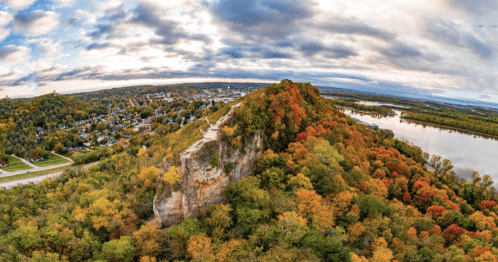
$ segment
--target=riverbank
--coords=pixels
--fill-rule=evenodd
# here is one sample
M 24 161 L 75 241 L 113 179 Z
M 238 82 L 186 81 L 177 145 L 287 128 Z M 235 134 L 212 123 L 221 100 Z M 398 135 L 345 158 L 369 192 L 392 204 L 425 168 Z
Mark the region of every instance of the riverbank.
M 408 122 L 420 124 L 435 127 L 442 128 L 450 130 L 459 131 L 467 134 L 478 135 L 487 138 L 491 138 L 497 140 L 498 140 L 498 136 L 491 135 L 479 132 L 450 126 L 437 124 L 423 121 L 415 120 L 403 117 L 399 117 L 402 119 Z

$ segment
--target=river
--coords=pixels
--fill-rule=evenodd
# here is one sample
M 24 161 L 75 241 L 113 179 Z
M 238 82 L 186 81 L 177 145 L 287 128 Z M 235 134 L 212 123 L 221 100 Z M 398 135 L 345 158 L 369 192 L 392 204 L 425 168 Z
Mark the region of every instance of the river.
M 470 179 L 473 170 L 479 171 L 481 175 L 487 174 L 492 176 L 494 181 L 498 181 L 498 141 L 494 139 L 481 137 L 462 133 L 455 131 L 420 124 L 410 123 L 400 118 L 401 111 L 395 109 L 396 115 L 387 117 L 377 117 L 369 115 L 357 113 L 350 110 L 344 110 L 345 113 L 364 122 L 377 124 L 380 128 L 392 130 L 398 139 L 405 139 L 412 142 L 423 149 L 423 151 L 440 156 L 444 159 L 450 159 L 455 167 L 454 170 L 460 177 Z

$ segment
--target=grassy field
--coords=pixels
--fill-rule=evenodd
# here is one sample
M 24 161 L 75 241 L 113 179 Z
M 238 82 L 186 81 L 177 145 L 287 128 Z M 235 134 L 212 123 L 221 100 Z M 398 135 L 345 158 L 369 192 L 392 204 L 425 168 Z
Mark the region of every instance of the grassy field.
M 66 159 L 51 153 L 48 159 L 42 160 L 35 163 L 32 163 L 35 165 L 39 167 L 43 167 L 55 165 L 62 164 L 70 162 L 70 161 Z
M 0 177 L 0 183 L 7 182 L 29 178 L 38 176 L 50 174 L 63 171 L 69 167 L 59 167 L 61 168 L 57 168 L 48 170 L 33 172 L 25 173 L 12 176 L 4 177 Z
M 20 159 L 13 157 L 11 157 L 9 161 L 9 166 L 5 168 L 0 169 L 7 172 L 13 172 L 23 170 L 28 170 L 33 168 L 28 165 L 23 163 Z
M 214 124 L 221 118 L 230 112 L 231 108 L 231 107 L 227 105 L 225 108 L 221 108 L 221 109 L 214 113 L 209 116 L 208 115 L 208 119 L 210 123 L 210 124 Z
M 199 129 L 207 130 L 208 126 L 207 121 L 203 120 L 198 120 L 193 122 L 186 125 L 180 129 L 175 132 L 168 135 L 164 138 L 164 142 L 170 145 L 169 151 L 170 153 L 165 157 L 168 159 L 172 159 L 177 164 L 180 159 L 180 154 L 186 149 L 193 144 L 204 137 L 203 133 Z
M 69 153 L 65 153 L 67 154 L 60 154 L 63 156 L 68 158 L 73 159 L 73 155 Z

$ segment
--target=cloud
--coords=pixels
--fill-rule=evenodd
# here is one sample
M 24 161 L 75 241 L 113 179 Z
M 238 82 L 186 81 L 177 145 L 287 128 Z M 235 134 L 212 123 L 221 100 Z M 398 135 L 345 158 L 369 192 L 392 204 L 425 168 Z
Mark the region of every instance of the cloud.
M 101 37 L 106 34 L 111 34 L 115 32 L 115 25 L 109 24 L 100 24 L 98 25 L 97 26 L 97 30 L 93 31 L 88 35 L 94 39 L 97 39 Z
M 484 94 L 480 94 L 478 98 L 479 99 L 483 100 L 487 100 L 492 98 L 492 96 Z
M 74 0 L 51 0 L 54 2 L 55 8 L 70 7 L 75 4 Z
M 29 36 L 38 36 L 46 34 L 50 32 L 56 28 L 59 24 L 59 14 L 49 11 L 36 10 L 28 13 L 20 14 L 15 15 L 13 25 L 13 32 L 16 34 L 21 34 Z
M 219 49 L 219 55 L 224 55 L 230 58 L 249 58 L 253 59 L 257 58 L 264 59 L 287 59 L 292 58 L 295 56 L 291 51 L 293 50 L 287 50 L 278 46 L 263 43 L 259 44 L 240 43 L 227 40 L 224 42 L 228 45 Z M 208 56 L 208 60 L 215 59 L 211 56 Z
M 10 29 L 6 28 L 3 28 L 11 22 L 13 18 L 13 14 L 8 13 L 3 11 L 0 11 L 0 42 L 2 41 L 9 36 L 11 32 Z
M 377 28 L 376 28 L 354 18 L 334 18 L 326 22 L 313 25 L 319 29 L 334 33 L 340 34 L 355 35 L 360 35 L 369 36 L 385 40 L 387 41 L 392 40 L 396 37 L 396 34 Z
M 390 59 L 409 58 L 415 58 L 420 57 L 422 56 L 422 52 L 417 48 L 413 46 L 399 42 L 398 42 L 386 48 L 380 50 L 380 52 L 384 55 Z
M 484 59 L 490 57 L 492 53 L 492 51 L 491 47 L 487 45 L 472 35 L 465 35 L 463 41 L 464 45 L 469 48 L 475 53 L 479 55 L 480 57 Z
M 352 56 L 358 56 L 357 52 L 351 48 L 346 46 L 342 44 L 335 44 L 331 46 L 327 46 L 320 42 L 316 41 L 311 41 L 300 44 L 298 48 L 304 55 L 309 56 L 313 56 L 321 53 L 324 57 L 331 58 L 346 58 Z
M 0 12 L 0 27 L 2 27 L 7 25 L 12 21 L 13 15 L 13 14 L 7 12 L 1 11 Z
M 381 57 L 375 57 L 371 63 L 375 65 L 384 64 L 389 65 L 391 70 L 404 70 L 444 74 L 451 74 L 449 75 L 457 74 L 458 71 L 441 65 L 441 58 L 437 53 L 432 53 L 428 47 L 410 44 L 399 41 L 394 41 L 394 42 L 385 47 L 379 48 L 377 50 L 381 55 Z
M 0 27 L 0 42 L 2 41 L 9 36 L 11 32 L 10 31 L 9 29 L 3 28 Z
M 75 10 L 72 16 L 63 22 L 64 25 L 75 26 L 77 27 L 83 25 L 84 22 L 88 19 L 90 15 L 86 12 L 81 10 Z
M 12 9 L 17 10 L 22 10 L 27 8 L 31 6 L 36 0 L 0 0 L 0 3 L 4 3 L 11 7 Z
M 60 48 L 62 41 L 60 41 L 54 42 L 53 39 L 49 38 L 37 38 L 29 40 L 26 42 L 32 44 L 37 44 L 40 49 L 40 55 L 42 55 L 46 57 L 55 57 L 61 55 L 61 51 Z
M 242 34 L 250 38 L 266 37 L 271 38 L 280 38 L 290 34 L 297 33 L 300 31 L 298 27 L 298 21 L 312 17 L 314 13 L 312 9 L 315 5 L 314 1 L 308 0 L 290 0 L 286 1 L 272 0 L 257 0 L 253 1 L 241 0 L 220 0 L 208 5 L 211 12 L 218 21 L 228 26 L 234 32 Z
M 209 44 L 211 41 L 210 37 L 206 35 L 198 33 L 191 33 L 180 27 L 179 23 L 170 19 L 165 19 L 171 11 L 161 7 L 158 3 L 144 2 L 140 2 L 133 12 L 133 16 L 131 20 L 132 23 L 143 25 L 153 29 L 156 35 L 160 37 L 160 39 L 151 42 L 166 45 L 173 45 L 184 39 L 191 40 L 201 41 Z
M 24 57 L 30 53 L 31 51 L 29 48 L 21 46 L 7 45 L 5 46 L 0 47 L 0 62 L 18 63 L 21 62 L 25 61 Z
M 481 14 L 491 12 L 495 12 L 498 8 L 498 2 L 495 0 L 477 0 L 479 1 L 471 0 L 449 0 L 450 5 L 451 5 L 462 10 L 463 10 L 476 14 Z
M 478 55 L 483 59 L 489 58 L 492 54 L 492 47 L 486 44 L 471 34 L 458 29 L 456 25 L 452 22 L 447 20 L 437 19 L 428 19 L 425 24 L 424 30 L 426 35 L 433 40 L 449 45 L 462 47 L 470 49 L 474 53 Z
M 86 50 L 90 50 L 103 49 L 111 47 L 112 46 L 108 43 L 103 43 L 101 44 L 97 43 L 93 43 L 89 45 L 86 48 Z

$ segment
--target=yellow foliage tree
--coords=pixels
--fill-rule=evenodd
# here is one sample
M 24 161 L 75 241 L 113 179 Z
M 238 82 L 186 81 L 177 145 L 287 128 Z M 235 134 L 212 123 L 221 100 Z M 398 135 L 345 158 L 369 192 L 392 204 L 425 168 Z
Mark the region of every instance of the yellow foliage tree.
M 155 262 L 158 260 L 154 257 L 148 256 L 144 256 L 140 258 L 140 262 Z
M 388 248 L 387 247 L 387 243 L 385 239 L 381 237 L 375 241 L 373 245 L 374 247 L 373 255 L 371 260 L 373 261 L 380 262 L 389 262 L 393 259 L 393 255 L 392 251 Z
M 469 220 L 474 224 L 475 224 L 476 229 L 477 229 L 481 231 L 492 228 L 496 225 L 495 224 L 492 218 L 490 217 L 485 216 L 481 211 L 476 211 L 475 213 L 469 216 Z
M 292 191 L 296 191 L 302 188 L 305 189 L 309 190 L 313 190 L 313 187 L 311 182 L 309 178 L 300 173 L 298 173 L 298 174 L 290 179 L 287 185 L 288 188 Z
M 235 132 L 237 130 L 237 126 L 232 127 L 226 126 L 225 125 L 222 129 L 222 133 L 223 132 L 228 136 L 232 136 Z
M 156 182 L 159 176 L 159 169 L 154 166 L 152 166 L 148 168 L 143 168 L 138 176 L 142 182 L 144 187 L 147 189 L 151 189 L 154 188 Z
M 357 241 L 361 235 L 365 232 L 365 228 L 361 222 L 358 222 L 349 226 L 347 231 L 348 233 L 348 241 L 353 242 Z
M 492 232 L 488 230 L 485 230 L 481 232 L 477 232 L 476 237 L 478 239 L 486 243 L 490 243 L 492 241 L 493 237 Z
M 301 189 L 296 192 L 298 208 L 300 215 L 301 215 L 308 220 L 308 223 L 318 226 L 320 228 L 326 228 L 330 227 L 334 225 L 332 208 L 329 206 L 323 204 L 322 197 L 314 191 L 303 189 Z
M 350 252 L 351 257 L 351 261 L 354 262 L 368 262 L 368 258 L 367 260 L 364 256 L 361 256 L 361 257 L 352 252 Z
M 179 177 L 181 170 L 181 169 L 173 165 L 166 171 L 163 177 L 163 181 L 167 183 L 168 184 L 173 185 L 179 181 Z
M 388 194 L 388 189 L 380 179 L 372 178 L 367 183 L 368 189 L 369 189 L 371 194 L 376 195 L 382 198 L 382 199 L 386 199 L 386 198 Z
M 205 222 L 212 231 L 213 238 L 222 238 L 225 234 L 225 229 L 231 225 L 232 221 L 230 214 L 231 211 L 233 210 L 230 204 L 221 204 L 217 205 L 212 205 L 209 209 L 211 213 L 209 217 L 205 219 Z
M 211 239 L 203 233 L 203 234 L 196 235 L 191 237 L 188 244 L 187 249 L 188 256 L 194 260 L 192 261 L 202 261 L 204 262 L 215 261 L 215 256 L 213 252 L 212 243 Z
M 165 236 L 163 232 L 150 224 L 145 224 L 138 230 L 133 233 L 133 238 L 137 253 L 140 256 L 150 256 L 154 257 L 158 255 L 161 250 L 161 246 Z
M 233 253 L 237 252 L 239 250 L 243 250 L 244 248 L 244 244 L 243 240 L 239 239 L 232 239 L 229 241 L 224 243 L 216 255 L 216 257 L 217 261 L 221 262 L 236 261 L 231 257 L 233 257 Z
M 351 205 L 354 194 L 351 192 L 347 191 L 343 191 L 335 196 L 332 201 L 332 204 L 334 208 L 334 214 L 336 218 L 340 218 L 344 217 L 346 213 L 350 210 Z

